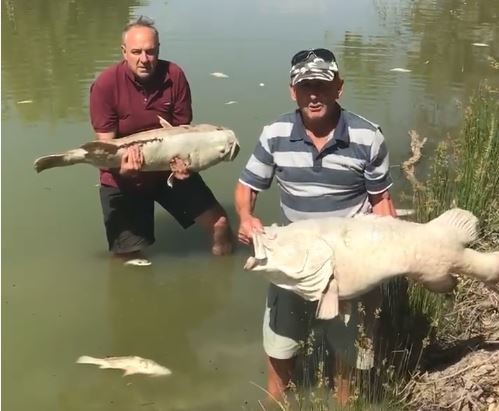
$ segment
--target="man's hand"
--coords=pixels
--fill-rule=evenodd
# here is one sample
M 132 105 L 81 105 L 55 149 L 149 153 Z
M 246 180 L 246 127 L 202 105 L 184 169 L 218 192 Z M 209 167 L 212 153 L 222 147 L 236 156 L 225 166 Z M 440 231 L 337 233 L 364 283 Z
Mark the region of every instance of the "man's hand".
M 248 245 L 252 242 L 252 236 L 254 231 L 261 232 L 263 231 L 263 226 L 261 222 L 258 218 L 251 215 L 244 216 L 246 217 L 241 217 L 239 229 L 238 234 L 238 240 L 242 243 Z
M 173 175 L 176 179 L 182 180 L 186 179 L 191 176 L 192 172 L 192 171 L 188 169 L 188 167 L 183 160 L 177 157 L 174 157 L 170 162 L 170 169 Z
M 120 170 L 120 175 L 133 175 L 137 173 L 142 167 L 144 163 L 144 159 L 142 151 L 138 145 L 131 145 L 127 150 L 122 157 L 121 161 Z

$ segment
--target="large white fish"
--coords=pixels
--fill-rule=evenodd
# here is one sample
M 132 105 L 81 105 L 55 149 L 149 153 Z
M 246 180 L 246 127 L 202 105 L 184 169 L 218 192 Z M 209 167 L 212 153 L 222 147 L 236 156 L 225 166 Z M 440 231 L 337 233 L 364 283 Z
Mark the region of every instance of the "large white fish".
M 89 142 L 76 149 L 70 150 L 64 153 L 45 156 L 37 159 L 34 163 L 34 168 L 38 172 L 55 167 L 62 167 L 82 163 L 90 164 L 99 168 L 119 168 L 122 156 L 131 145 L 138 145 L 143 154 L 144 164 L 140 171 L 147 171 L 170 170 L 170 162 L 175 158 L 182 160 L 186 167 L 193 171 L 200 171 L 224 161 L 231 161 L 235 159 L 239 151 L 239 143 L 233 131 L 222 127 L 206 124 L 192 126 L 188 125 L 173 127 L 167 123 L 164 119 L 160 118 L 161 128 L 137 133 L 126 137 L 104 141 L 95 141 Z
M 145 359 L 138 356 L 110 357 L 98 358 L 88 356 L 80 356 L 76 362 L 80 364 L 90 364 L 97 365 L 102 369 L 121 369 L 125 371 L 123 375 L 124 376 L 136 374 L 144 374 L 154 376 L 162 376 L 171 375 L 171 371 L 167 368 L 164 367 L 149 359 Z
M 333 318 L 338 314 L 339 300 L 349 300 L 364 294 L 388 279 L 405 274 L 434 292 L 448 292 L 456 286 L 456 278 L 451 274 L 463 274 L 492 285 L 499 282 L 499 252 L 484 253 L 475 251 L 465 246 L 477 238 L 477 218 L 470 212 L 455 207 L 430 222 L 422 224 L 389 217 L 362 215 L 352 218 L 330 218 L 302 220 L 283 227 L 276 226 L 264 227 L 264 231 L 253 233 L 254 256 L 248 257 L 244 269 L 263 272 L 266 278 L 278 286 L 289 289 L 310 301 L 319 301 L 317 317 L 323 319 Z

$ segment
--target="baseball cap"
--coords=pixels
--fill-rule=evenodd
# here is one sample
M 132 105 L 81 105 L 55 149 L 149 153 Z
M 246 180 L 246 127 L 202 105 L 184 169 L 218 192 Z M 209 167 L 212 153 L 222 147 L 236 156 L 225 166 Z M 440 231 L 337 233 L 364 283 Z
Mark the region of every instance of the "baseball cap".
M 322 48 L 306 50 L 300 51 L 294 55 L 291 61 L 292 66 L 290 72 L 291 85 L 293 86 L 304 80 L 314 80 L 333 81 L 338 70 L 336 59 L 334 55 L 330 50 Z

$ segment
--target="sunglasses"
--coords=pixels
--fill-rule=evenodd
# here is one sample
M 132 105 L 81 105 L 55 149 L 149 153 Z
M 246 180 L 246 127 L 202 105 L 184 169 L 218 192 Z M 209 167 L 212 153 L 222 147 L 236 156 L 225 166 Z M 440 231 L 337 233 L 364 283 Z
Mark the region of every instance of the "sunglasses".
M 330 50 L 322 48 L 316 48 L 318 49 L 307 50 L 303 50 L 298 52 L 292 57 L 291 64 L 293 66 L 297 64 L 308 60 L 312 57 L 317 57 L 322 59 L 326 62 L 331 62 L 336 61 L 334 54 Z

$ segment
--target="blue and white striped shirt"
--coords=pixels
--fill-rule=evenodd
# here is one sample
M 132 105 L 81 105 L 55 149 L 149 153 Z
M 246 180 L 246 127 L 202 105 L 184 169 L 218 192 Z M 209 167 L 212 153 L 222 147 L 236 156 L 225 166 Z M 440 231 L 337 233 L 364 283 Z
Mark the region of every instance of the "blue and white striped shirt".
M 392 184 L 389 168 L 389 158 L 383 134 L 377 125 L 353 113 L 342 110 L 337 126 L 328 142 L 320 152 L 316 148 L 306 133 L 299 111 L 284 114 L 275 122 L 265 127 L 254 151 L 240 177 L 239 181 L 258 192 L 269 188 L 275 175 L 280 191 L 280 203 L 285 223 L 305 219 L 332 216 L 352 216 L 356 214 L 370 212 L 371 207 L 368 198 L 368 194 L 376 194 L 387 190 Z

